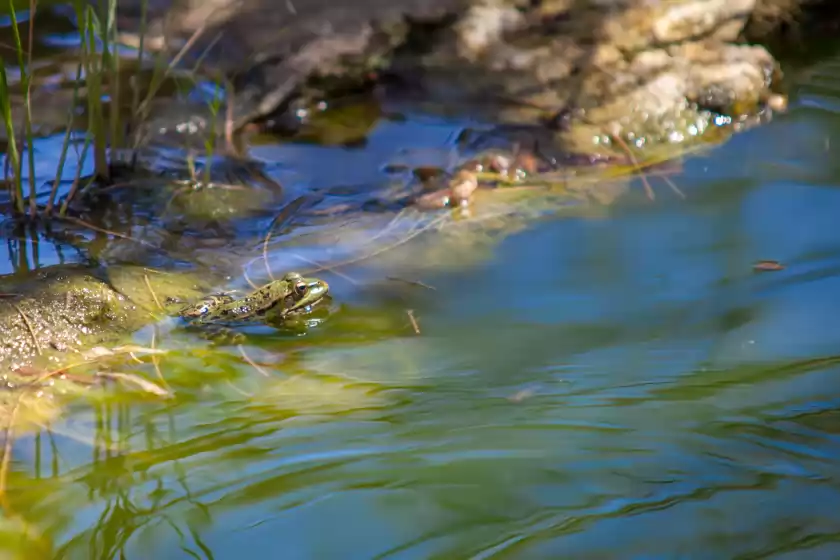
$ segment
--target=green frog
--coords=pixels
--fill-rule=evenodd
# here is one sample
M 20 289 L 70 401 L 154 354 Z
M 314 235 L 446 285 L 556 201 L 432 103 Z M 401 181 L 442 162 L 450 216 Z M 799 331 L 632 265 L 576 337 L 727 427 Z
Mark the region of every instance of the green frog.
M 181 309 L 177 314 L 194 326 L 217 325 L 253 322 L 267 319 L 272 320 L 287 321 L 292 318 L 310 313 L 315 305 L 321 302 L 328 295 L 329 285 L 321 279 L 305 278 L 299 273 L 289 272 L 280 279 L 273 281 L 238 299 L 228 293 L 212 294 Z M 215 341 L 228 340 L 230 333 L 225 329 L 219 329 L 212 334 Z M 233 341 L 241 340 L 241 336 L 235 336 Z

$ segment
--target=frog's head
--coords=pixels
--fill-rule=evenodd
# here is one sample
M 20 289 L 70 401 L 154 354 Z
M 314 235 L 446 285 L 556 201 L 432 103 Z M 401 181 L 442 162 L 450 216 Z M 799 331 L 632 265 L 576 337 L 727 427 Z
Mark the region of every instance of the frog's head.
M 282 279 L 283 286 L 286 296 L 283 305 L 282 315 L 284 316 L 308 312 L 312 306 L 322 301 L 327 295 L 329 291 L 329 286 L 325 281 L 314 278 L 305 278 L 301 274 L 294 272 L 288 272 Z

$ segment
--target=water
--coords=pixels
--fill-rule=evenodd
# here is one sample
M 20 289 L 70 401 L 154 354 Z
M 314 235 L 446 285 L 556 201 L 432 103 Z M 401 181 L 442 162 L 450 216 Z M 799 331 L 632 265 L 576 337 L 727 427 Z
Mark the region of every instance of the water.
M 52 430 L 17 440 L 8 484 L 10 505 L 19 515 L 0 524 L 0 543 L 10 558 L 240 558 L 328 559 L 513 558 L 834 558 L 840 556 L 838 463 L 840 459 L 840 226 L 840 171 L 833 153 L 840 148 L 840 62 L 828 59 L 795 71 L 791 111 L 767 126 L 739 135 L 710 153 L 689 159 L 674 180 L 688 196 L 684 201 L 662 186 L 651 203 L 637 186 L 600 215 L 543 218 L 503 238 L 491 252 L 457 267 L 425 267 L 422 279 L 436 290 L 405 289 L 396 298 L 378 297 L 335 276 L 327 276 L 345 310 L 303 338 L 260 333 L 246 350 L 267 377 L 238 355 L 175 351 L 160 364 L 178 398 L 76 402 Z M 396 143 L 418 149 L 441 148 L 456 125 L 427 119 L 398 125 L 382 122 L 364 149 L 262 146 L 256 155 L 316 184 L 375 180 Z M 6 265 L 45 266 L 65 259 L 58 246 L 43 245 L 35 259 L 31 244 Z M 751 265 L 762 258 L 781 261 L 785 270 L 756 274 Z M 404 307 L 414 308 L 421 334 L 410 329 Z

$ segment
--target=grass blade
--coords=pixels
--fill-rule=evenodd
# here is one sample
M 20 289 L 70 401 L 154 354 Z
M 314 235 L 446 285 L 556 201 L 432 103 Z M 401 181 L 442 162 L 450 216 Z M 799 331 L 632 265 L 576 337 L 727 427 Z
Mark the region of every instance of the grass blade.
M 24 92 L 28 92 L 28 88 L 29 78 L 27 68 L 25 64 L 24 55 L 15 8 L 14 0 L 9 0 L 9 13 L 13 34 L 15 51 L 17 56 L 20 73 L 20 83 Z M 15 156 L 12 168 L 16 177 L 16 198 L 15 207 L 17 211 L 21 215 L 25 213 L 23 198 L 22 169 L 22 162 L 19 151 L 16 158 Z M 25 100 L 25 120 L 29 120 L 28 93 Z M 30 148 L 29 152 L 32 154 L 31 145 L 31 136 L 24 141 L 24 145 L 29 144 Z M 14 125 L 12 121 L 11 111 L 9 109 L 9 120 L 13 129 Z M 14 129 L 9 135 L 10 139 L 14 137 Z M 30 177 L 30 181 L 34 181 L 34 177 Z M 32 161 L 32 155 L 30 155 L 30 161 Z M 29 129 L 31 134 L 31 125 Z
M 79 92 L 82 72 L 82 65 L 80 61 L 77 68 L 74 85 L 73 97 L 68 116 L 68 121 L 66 127 L 56 174 L 51 192 L 44 212 L 45 216 L 50 216 L 52 213 L 56 196 L 63 172 L 69 147 L 69 143 L 73 130 L 73 125 L 76 107 L 78 103 Z
M 31 78 L 30 71 L 32 67 L 32 54 L 34 43 L 34 25 L 37 6 L 37 0 L 30 0 L 30 11 L 28 23 L 29 25 L 26 73 L 27 77 L 25 87 L 25 128 L 29 177 L 29 202 L 30 216 L 33 220 L 37 215 L 37 200 L 34 155 L 34 138 L 32 130 L 31 85 Z M 21 75 L 23 77 L 23 68 Z
M 16 141 L 15 130 L 11 110 L 11 104 L 6 73 L 5 64 L 0 63 L 0 111 L 7 132 L 8 142 L 6 153 L 6 168 L 11 169 L 15 178 L 5 177 L 9 182 L 9 186 L 14 204 L 15 211 L 21 214 L 24 214 L 23 196 L 21 180 L 19 172 L 19 154 Z

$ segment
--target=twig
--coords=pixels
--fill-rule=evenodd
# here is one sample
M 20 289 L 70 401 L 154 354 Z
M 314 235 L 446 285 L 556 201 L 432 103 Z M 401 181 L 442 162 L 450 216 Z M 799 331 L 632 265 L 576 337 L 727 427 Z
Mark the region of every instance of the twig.
M 661 179 L 679 196 L 683 199 L 686 199 L 686 196 L 677 186 L 670 178 L 665 175 L 661 175 Z
M 181 186 L 174 190 L 163 207 L 161 214 L 163 215 L 167 215 L 170 207 L 179 196 L 184 192 L 195 187 L 189 184 L 184 184 L 186 185 Z
M 47 372 L 26 385 L 33 386 L 38 385 L 50 378 L 60 374 L 64 374 L 67 370 L 85 365 L 88 365 L 96 362 L 96 360 L 87 360 L 75 363 L 60 367 L 60 368 Z
M 97 189 L 97 193 L 106 193 L 115 190 L 117 190 L 128 187 L 135 187 L 144 183 L 136 179 L 128 180 L 127 181 L 117 182 L 101 188 Z
M 265 377 L 270 377 L 270 374 L 263 368 L 255 362 L 249 357 L 245 351 L 243 346 L 241 344 L 236 346 L 245 361 L 254 368 Z
M 164 309 L 157 297 L 157 296 L 151 285 L 148 275 L 144 273 L 144 280 L 147 287 L 155 303 L 160 310 Z
M 243 267 L 243 276 L 247 283 L 254 289 L 258 289 L 259 287 L 258 285 L 251 280 L 249 276 L 247 271 L 247 267 Z
M 230 381 L 228 380 L 225 382 L 235 391 L 241 395 L 248 398 L 253 398 L 253 394 L 248 393 L 245 391 L 239 388 Z
M 356 257 L 330 265 L 330 270 L 356 263 L 367 259 L 372 258 L 406 243 L 415 237 L 439 225 L 449 217 L 448 214 L 444 214 L 424 226 L 413 231 L 408 235 L 398 241 L 380 248 L 367 254 Z M 312 270 L 306 272 L 309 274 L 319 272 L 327 269 L 322 267 Z
M 387 279 L 392 281 L 396 281 L 418 286 L 431 290 L 436 291 L 437 289 L 435 287 L 418 280 L 414 280 L 406 279 L 394 276 L 388 276 Z
M 638 171 L 647 195 L 650 200 L 655 200 L 655 195 L 652 188 L 643 171 L 637 159 L 634 155 L 625 141 L 618 135 L 614 134 L 610 134 L 610 136 L 625 152 L 632 164 Z
M 268 230 L 262 244 L 262 254 L 265 267 L 271 281 L 275 279 L 271 270 L 268 258 L 268 245 L 274 230 L 278 224 L 287 219 L 301 208 L 300 207 L 308 200 L 304 197 L 299 197 L 286 205 L 274 218 L 269 225 Z
M 42 349 L 39 342 L 37 337 L 27 316 L 23 310 L 15 303 L 12 304 L 18 312 L 22 319 L 27 329 L 29 334 L 32 339 L 38 355 L 42 355 Z
M 368 241 L 368 245 L 369 244 L 383 236 L 388 232 L 396 225 L 406 212 L 406 208 L 402 208 L 386 226 L 376 234 L 371 237 Z
M 135 238 L 129 235 L 124 234 L 104 229 L 79 219 L 65 216 L 59 218 L 62 220 L 108 235 L 112 235 L 116 237 L 128 240 L 153 248 L 158 248 L 150 242 L 144 240 Z
M 99 371 L 95 376 L 118 381 L 125 383 L 128 382 L 148 393 L 158 396 L 169 398 L 173 396 L 171 390 L 166 390 L 148 381 L 137 375 L 117 372 Z
M 169 385 L 165 380 L 162 373 L 156 354 L 153 353 L 150 357 L 157 376 L 163 386 L 169 393 L 174 395 L 174 393 Z M 156 336 L 157 332 L 157 328 L 154 328 L 152 335 L 151 343 L 150 345 L 152 349 L 155 349 Z
M 407 309 L 406 312 L 408 316 L 415 333 L 419 335 L 421 332 L 417 321 L 414 315 L 414 311 L 411 309 Z
M 358 285 L 358 282 L 348 275 L 344 273 L 340 272 L 336 270 L 332 267 L 327 265 L 322 264 L 303 256 L 296 253 L 291 253 L 292 256 L 309 264 L 320 267 L 322 270 L 330 272 L 346 280 L 352 284 Z

